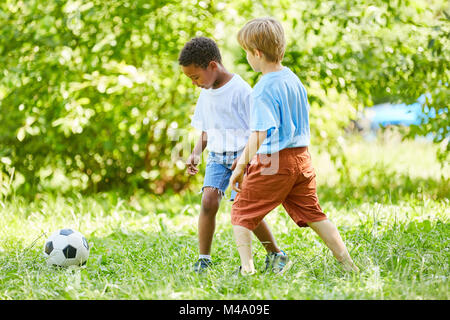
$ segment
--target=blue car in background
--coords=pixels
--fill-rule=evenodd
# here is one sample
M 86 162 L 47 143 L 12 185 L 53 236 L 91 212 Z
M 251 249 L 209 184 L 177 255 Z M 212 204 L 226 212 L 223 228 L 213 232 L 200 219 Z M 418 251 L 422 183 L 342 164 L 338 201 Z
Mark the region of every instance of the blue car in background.
M 409 105 L 403 104 L 394 104 L 386 103 L 373 106 L 365 109 L 363 117 L 364 122 L 368 122 L 372 131 L 376 131 L 381 127 L 385 127 L 393 125 L 404 125 L 402 126 L 418 125 L 425 119 L 429 117 L 434 117 L 433 110 L 428 114 L 425 114 L 422 109 L 424 104 L 426 103 L 426 95 L 421 95 L 416 103 Z
M 404 103 L 400 104 L 396 104 L 386 103 L 373 106 L 364 109 L 360 118 L 352 123 L 354 124 L 352 129 L 356 129 L 360 133 L 367 139 L 374 139 L 378 130 L 383 127 L 385 128 L 391 126 L 405 126 L 418 125 L 429 122 L 428 120 L 436 117 L 436 110 L 427 106 L 427 101 L 432 97 L 428 94 L 424 94 L 419 97 L 415 103 L 408 105 Z M 430 140 L 434 140 L 438 134 L 440 140 L 450 138 L 448 133 L 450 129 L 449 125 L 446 130 L 441 130 L 438 132 L 430 133 L 425 137 Z M 438 110 L 438 114 L 448 113 L 448 105 Z
M 402 126 L 419 125 L 436 116 L 436 112 L 434 108 L 429 108 L 426 104 L 426 98 L 430 99 L 432 95 L 424 94 L 419 97 L 415 103 L 408 105 L 404 103 L 398 104 L 385 103 L 365 108 L 358 120 L 353 121 L 353 128 L 369 138 L 375 135 L 378 130 L 383 127 L 396 126 Z M 439 109 L 439 113 L 448 112 L 448 108 Z M 432 135 L 428 137 L 432 139 Z

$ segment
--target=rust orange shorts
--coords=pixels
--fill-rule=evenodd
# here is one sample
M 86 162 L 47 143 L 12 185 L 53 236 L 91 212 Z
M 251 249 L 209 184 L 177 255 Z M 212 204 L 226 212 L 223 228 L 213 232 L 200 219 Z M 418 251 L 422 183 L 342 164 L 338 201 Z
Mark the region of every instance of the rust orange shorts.
M 311 157 L 307 147 L 298 147 L 285 149 L 273 154 L 258 154 L 253 157 L 247 169 L 241 188 L 241 192 L 238 193 L 232 206 L 231 217 L 232 224 L 242 226 L 253 231 L 267 214 L 281 204 L 290 216 L 299 227 L 308 227 L 307 222 L 315 222 L 327 219 L 320 206 L 316 191 L 316 175 L 311 161 Z

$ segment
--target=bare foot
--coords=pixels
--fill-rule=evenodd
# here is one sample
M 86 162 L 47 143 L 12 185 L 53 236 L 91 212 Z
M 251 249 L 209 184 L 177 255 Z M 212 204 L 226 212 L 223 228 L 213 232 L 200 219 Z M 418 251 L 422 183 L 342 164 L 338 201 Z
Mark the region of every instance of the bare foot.
M 340 263 L 345 271 L 350 272 L 354 272 L 359 273 L 360 270 L 359 269 L 353 262 L 354 261 L 347 261 L 349 260 L 345 261 L 340 262 Z

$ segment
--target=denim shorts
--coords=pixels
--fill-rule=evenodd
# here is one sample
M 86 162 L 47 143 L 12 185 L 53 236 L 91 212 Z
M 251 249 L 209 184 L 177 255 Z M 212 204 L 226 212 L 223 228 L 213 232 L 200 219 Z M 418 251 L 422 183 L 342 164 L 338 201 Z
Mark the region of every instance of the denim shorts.
M 228 187 L 230 178 L 232 173 L 231 167 L 235 159 L 239 157 L 243 150 L 235 152 L 219 153 L 210 151 L 207 160 L 207 162 L 202 190 L 206 187 L 212 187 L 218 189 L 224 195 Z M 231 196 L 229 200 L 233 201 L 236 195 L 236 191 L 231 190 Z

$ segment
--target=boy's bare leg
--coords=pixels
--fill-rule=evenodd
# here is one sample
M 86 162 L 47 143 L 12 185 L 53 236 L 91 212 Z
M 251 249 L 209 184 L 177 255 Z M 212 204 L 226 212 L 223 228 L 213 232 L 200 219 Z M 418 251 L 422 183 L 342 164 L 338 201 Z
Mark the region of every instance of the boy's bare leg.
M 216 215 L 219 208 L 222 195 L 219 189 L 211 187 L 205 187 L 203 191 L 201 207 L 198 223 L 199 253 L 203 255 L 210 255 L 212 241 L 215 230 L 216 219 Z
M 330 220 L 326 219 L 321 221 L 308 223 L 308 226 L 312 228 L 320 237 L 324 241 L 327 246 L 332 252 L 335 257 L 343 266 L 344 270 L 349 271 L 359 271 L 358 267 L 354 264 L 342 239 L 337 228 Z
M 258 224 L 258 226 L 252 231 L 263 245 L 267 252 L 268 253 L 276 252 L 276 253 L 280 252 L 280 250 L 277 246 L 276 241 L 267 223 L 263 220 Z
M 210 254 L 212 242 L 215 230 L 216 216 L 219 208 L 222 195 L 218 189 L 210 187 L 205 187 L 203 191 L 201 210 L 198 221 L 198 228 L 199 250 L 200 254 L 208 255 Z M 280 250 L 277 246 L 276 241 L 267 223 L 263 220 L 255 229 L 253 232 L 263 245 L 268 253 L 275 252 L 280 252 Z
M 236 243 L 238 251 L 240 256 L 242 269 L 241 270 L 242 274 L 252 274 L 256 272 L 254 266 L 252 254 L 251 241 L 252 234 L 250 230 L 244 227 L 235 225 L 234 224 L 233 229 Z

